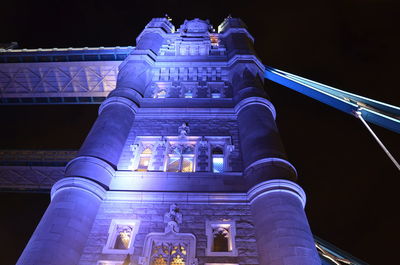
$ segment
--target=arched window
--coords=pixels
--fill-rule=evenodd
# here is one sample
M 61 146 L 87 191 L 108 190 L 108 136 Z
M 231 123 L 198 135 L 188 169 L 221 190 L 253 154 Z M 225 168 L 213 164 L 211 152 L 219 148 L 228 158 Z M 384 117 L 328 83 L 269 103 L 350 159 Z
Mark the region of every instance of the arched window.
M 222 173 L 224 170 L 224 156 L 223 151 L 221 147 L 214 147 L 212 150 L 212 169 L 213 173 Z
M 194 146 L 189 144 L 190 145 L 174 145 L 170 146 L 168 157 L 167 172 L 193 172 L 194 170 L 194 156 L 195 150 Z
M 146 146 L 148 147 L 144 147 L 144 148 L 141 154 L 140 154 L 138 167 L 137 170 L 138 171 L 147 171 L 148 169 L 148 168 L 152 154 L 151 146 Z
M 134 244 L 133 243 L 139 227 L 140 221 L 138 220 L 120 220 L 114 219 L 111 223 L 108 233 L 109 233 L 106 245 L 104 247 L 102 253 L 109 254 L 126 254 L 133 253 L 133 248 Z
M 219 228 L 214 229 L 213 234 L 213 247 L 212 251 L 215 252 L 228 252 L 229 250 L 229 232 L 226 228 L 222 227 L 217 227 Z
M 206 224 L 207 243 L 206 254 L 208 256 L 237 256 L 237 251 L 235 241 L 236 230 L 234 221 L 207 221 Z
M 131 226 L 118 226 L 117 229 L 117 235 L 114 246 L 114 249 L 128 249 L 129 247 L 130 242 L 132 233 L 132 229 L 133 230 Z
M 206 172 L 221 173 L 232 171 L 231 165 L 230 161 L 238 154 L 233 152 L 235 146 L 230 144 L 232 140 L 227 136 L 188 136 L 189 131 L 186 123 L 178 128 L 178 136 L 137 136 L 135 140 L 134 144 L 130 145 L 132 153 L 130 157 L 123 155 L 119 166 L 122 165 L 121 169 L 128 169 L 136 171 L 169 172 Z M 125 161 L 129 160 L 129 164 Z
M 165 242 L 166 243 L 153 243 L 151 262 L 150 265 L 185 265 L 187 260 L 187 250 L 185 244 Z

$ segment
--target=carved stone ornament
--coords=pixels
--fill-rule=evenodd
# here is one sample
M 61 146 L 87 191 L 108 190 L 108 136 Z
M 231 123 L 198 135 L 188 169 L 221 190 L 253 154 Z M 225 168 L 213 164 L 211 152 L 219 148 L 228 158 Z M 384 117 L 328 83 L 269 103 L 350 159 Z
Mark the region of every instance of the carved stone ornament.
M 182 215 L 179 211 L 179 209 L 175 203 L 170 206 L 170 211 L 164 214 L 164 223 L 166 223 L 165 232 L 167 233 L 171 231 L 178 233 L 179 231 L 179 224 L 183 223 L 182 222 Z
M 229 152 L 233 152 L 235 148 L 235 146 L 233 145 L 227 145 L 226 148 Z
M 138 151 L 139 145 L 138 144 L 134 144 L 130 146 L 131 151 L 135 153 Z
M 163 136 L 161 140 L 157 142 L 157 145 L 161 147 L 166 147 L 167 141 L 164 136 Z
M 207 140 L 204 139 L 204 136 L 201 140 L 200 142 L 199 140 L 199 147 L 202 148 L 207 148 L 208 147 L 208 143 Z
M 146 236 L 142 255 L 139 259 L 139 265 L 170 265 L 172 264 L 177 265 L 185 264 L 188 265 L 198 265 L 198 260 L 195 256 L 196 250 L 196 237 L 190 233 L 178 233 L 179 229 L 178 224 L 182 223 L 182 215 L 175 203 L 170 206 L 169 211 L 164 216 L 164 223 L 166 223 L 165 233 L 158 233 L 154 232 L 150 233 Z
M 212 26 L 211 26 L 209 21 L 207 20 L 202 20 L 198 18 L 196 18 L 192 20 L 185 20 L 183 25 L 181 25 L 180 30 L 181 31 L 191 33 L 204 33 L 212 30 Z
M 178 129 L 179 137 L 184 138 L 186 138 L 190 131 L 190 129 L 187 123 L 185 121 Z
M 148 264 L 148 258 L 146 257 L 140 256 L 138 262 L 138 264 L 143 265 Z

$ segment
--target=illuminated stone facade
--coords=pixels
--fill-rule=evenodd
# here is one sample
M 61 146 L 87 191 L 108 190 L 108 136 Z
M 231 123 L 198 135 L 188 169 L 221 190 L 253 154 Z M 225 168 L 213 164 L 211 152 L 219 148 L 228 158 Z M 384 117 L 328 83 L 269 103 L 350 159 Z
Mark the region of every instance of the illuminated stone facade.
M 295 168 L 287 161 L 275 122 L 275 111 L 263 87 L 264 67 L 254 52 L 252 37 L 240 19 L 227 17 L 216 31 L 208 21 L 197 19 L 186 21 L 176 30 L 167 18 L 153 18 L 137 39 L 137 45 L 119 66 L 115 89 L 108 96 L 99 109 L 99 116 L 76 157 L 69 162 L 65 169 L 65 176 L 52 187 L 52 201 L 17 264 L 108 264 L 178 265 L 213 264 L 312 265 L 321 264 L 304 211 L 305 195 L 301 188 L 293 182 L 297 178 Z

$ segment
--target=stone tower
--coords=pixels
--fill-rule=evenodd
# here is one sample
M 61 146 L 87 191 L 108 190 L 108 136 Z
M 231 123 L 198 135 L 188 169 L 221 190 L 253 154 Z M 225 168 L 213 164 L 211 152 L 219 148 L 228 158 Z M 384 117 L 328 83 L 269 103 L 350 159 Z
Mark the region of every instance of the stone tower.
M 296 169 L 287 161 L 275 122 L 275 110 L 263 87 L 264 66 L 255 54 L 252 37 L 240 19 L 227 17 L 216 31 L 209 22 L 198 19 L 185 21 L 177 31 L 167 18 L 153 18 L 136 40 L 137 46 L 120 66 L 116 88 L 101 105 L 97 119 L 76 157 L 65 167 L 65 177 L 54 185 L 51 192 L 51 202 L 17 264 L 99 264 L 103 265 L 140 264 L 147 265 L 176 264 L 252 264 L 275 265 L 308 265 L 321 264 L 304 211 L 305 193 L 296 183 Z

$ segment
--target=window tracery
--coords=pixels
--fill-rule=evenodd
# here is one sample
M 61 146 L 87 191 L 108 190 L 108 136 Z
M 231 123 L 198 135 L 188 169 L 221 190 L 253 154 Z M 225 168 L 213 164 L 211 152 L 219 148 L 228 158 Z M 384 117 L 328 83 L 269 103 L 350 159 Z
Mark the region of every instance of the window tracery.
M 139 224 L 139 220 L 112 220 L 109 230 L 109 235 L 106 244 L 103 249 L 103 253 L 116 254 L 125 254 L 129 253 L 133 251 L 133 243 L 136 235 L 138 231 Z
M 132 155 L 131 164 L 129 168 L 135 171 L 153 171 L 176 172 L 206 172 L 221 173 L 230 171 L 229 162 L 229 158 L 231 153 L 234 149 L 229 136 L 187 136 L 190 131 L 187 125 L 179 127 L 178 136 L 136 136 L 135 143 L 131 147 Z
M 154 146 L 149 145 L 144 147 L 139 159 L 138 171 L 147 171 L 147 170 L 149 166 L 150 161 L 152 154 L 152 147 Z
M 151 253 L 151 265 L 185 265 L 187 260 L 187 244 L 183 243 L 163 242 L 153 242 L 153 245 Z
M 161 80 L 153 82 L 151 86 L 150 92 L 146 95 L 155 99 L 174 98 L 230 98 L 232 95 L 230 84 L 225 79 L 224 72 L 220 69 L 209 68 L 205 69 L 190 68 L 188 72 L 181 69 L 178 71 L 172 71 L 172 67 L 168 73 L 168 77 Z M 160 76 L 166 73 L 159 72 Z
M 157 232 L 150 233 L 146 236 L 143 250 L 143 254 L 139 259 L 139 265 L 198 265 L 198 261 L 195 257 L 196 247 L 196 239 L 194 235 L 190 233 L 179 233 L 179 226 L 182 222 L 182 214 L 175 203 L 170 206 L 169 211 L 164 214 L 164 222 L 165 224 L 164 233 L 155 233 Z
M 169 152 L 168 153 L 168 157 L 167 172 L 194 172 L 194 167 L 195 143 L 191 142 L 183 143 L 178 143 L 170 142 Z

